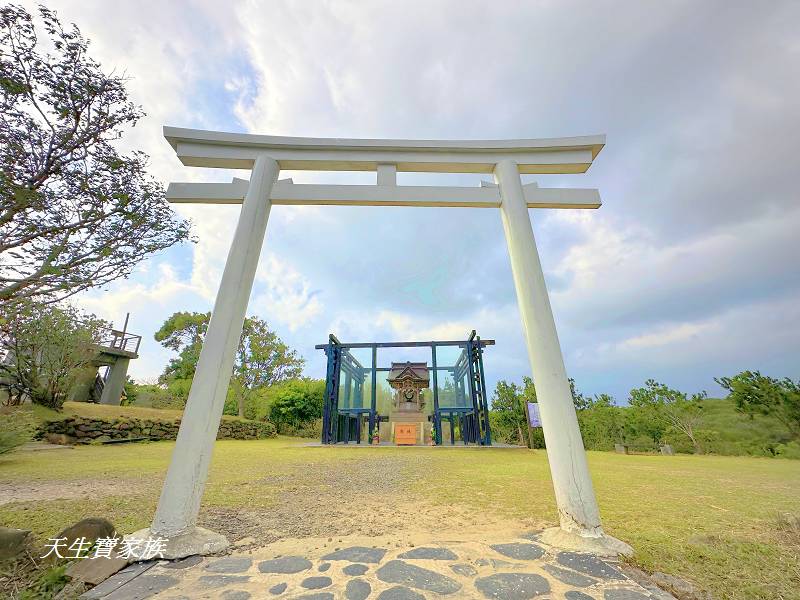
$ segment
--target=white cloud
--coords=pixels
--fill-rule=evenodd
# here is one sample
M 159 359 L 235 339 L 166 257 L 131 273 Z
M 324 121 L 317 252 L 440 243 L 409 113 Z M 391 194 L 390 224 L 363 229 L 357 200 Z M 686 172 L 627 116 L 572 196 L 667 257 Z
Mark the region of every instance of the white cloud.
M 116 282 L 107 290 L 89 292 L 76 297 L 75 305 L 108 321 L 117 327 L 122 327 L 126 312 L 132 315 L 127 329 L 130 333 L 142 336 L 138 359 L 131 362 L 129 373 L 137 380 L 150 380 L 160 375 L 171 354 L 153 339 L 153 335 L 173 312 L 185 310 L 207 311 L 203 297 L 203 289 L 196 287 L 190 282 L 179 278 L 174 269 L 167 264 L 162 263 L 157 266 L 156 272 L 149 274 L 150 283 L 138 282 L 134 279 Z
M 323 306 L 317 294 L 312 290 L 310 282 L 289 264 L 283 261 L 273 253 L 268 253 L 261 258 L 255 280 L 263 284 L 262 290 L 250 303 L 250 310 L 266 316 L 268 320 L 287 325 L 291 332 L 308 325 L 322 312 Z
M 691 323 L 684 323 L 673 326 L 659 327 L 657 330 L 646 333 L 625 339 L 617 345 L 622 349 L 639 350 L 668 345 L 686 343 L 684 342 L 696 341 L 700 335 L 708 334 L 712 326 L 708 323 L 699 324 Z
M 553 293 L 554 302 L 560 306 L 565 317 L 584 327 L 616 327 L 637 322 L 667 322 L 679 316 L 694 317 L 712 314 L 722 307 L 769 296 L 800 283 L 800 275 L 792 268 L 793 256 L 800 254 L 800 242 L 796 234 L 800 224 L 800 209 L 789 212 L 769 212 L 760 217 L 713 230 L 706 234 L 672 244 L 653 237 L 648 230 L 636 224 L 585 212 L 560 212 L 554 217 L 581 234 L 582 240 L 572 245 L 552 271 L 559 277 L 570 282 L 568 286 Z

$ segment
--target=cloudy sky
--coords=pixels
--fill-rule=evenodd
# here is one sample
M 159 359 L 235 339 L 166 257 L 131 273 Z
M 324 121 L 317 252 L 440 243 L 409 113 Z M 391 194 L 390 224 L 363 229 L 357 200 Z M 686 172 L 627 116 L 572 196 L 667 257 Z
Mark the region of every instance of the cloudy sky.
M 132 96 L 149 113 L 124 141 L 151 154 L 153 173 L 163 181 L 223 181 L 248 174 L 183 167 L 161 135 L 161 125 L 297 136 L 489 139 L 607 134 L 607 145 L 586 175 L 524 177 L 550 187 L 598 187 L 605 205 L 597 211 L 531 210 L 568 371 L 585 393 L 609 392 L 623 402 L 629 389 L 652 377 L 684 390 L 720 392 L 712 378 L 754 368 L 776 376 L 800 377 L 800 204 L 796 187 L 800 130 L 800 2 L 665 2 L 469 1 L 123 2 L 48 2 L 64 20 L 78 23 L 105 69 L 128 74 Z M 307 359 L 307 374 L 323 377 L 324 358 L 313 346 L 332 332 L 349 341 L 461 338 L 471 329 L 498 342 L 486 355 L 487 378 L 519 380 L 529 372 L 499 212 L 492 210 L 389 208 L 274 207 L 248 313 L 261 316 Z M 153 333 L 174 310 L 210 311 L 239 208 L 199 206 L 176 209 L 193 221 L 198 244 L 175 248 L 140 265 L 134 277 L 77 299 L 81 305 L 118 324 L 130 312 L 130 329 L 145 336 L 140 357 L 130 368 L 136 380 L 154 380 L 171 354 L 152 340 Z M 480 176 L 401 175 L 398 183 L 479 185 Z M 375 175 L 286 173 L 297 181 L 372 182 Z

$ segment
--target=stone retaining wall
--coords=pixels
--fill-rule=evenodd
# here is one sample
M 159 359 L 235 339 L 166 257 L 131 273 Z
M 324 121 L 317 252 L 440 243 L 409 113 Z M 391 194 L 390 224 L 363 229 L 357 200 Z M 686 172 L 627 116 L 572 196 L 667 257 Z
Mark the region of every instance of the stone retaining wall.
M 49 421 L 40 427 L 38 436 L 53 443 L 76 444 L 95 442 L 105 442 L 130 438 L 147 438 L 153 440 L 175 440 L 181 420 L 162 420 L 127 418 L 106 419 L 94 418 L 69 417 L 64 419 Z M 217 434 L 217 439 L 262 439 L 276 436 L 276 429 L 273 423 L 230 419 L 223 419 Z

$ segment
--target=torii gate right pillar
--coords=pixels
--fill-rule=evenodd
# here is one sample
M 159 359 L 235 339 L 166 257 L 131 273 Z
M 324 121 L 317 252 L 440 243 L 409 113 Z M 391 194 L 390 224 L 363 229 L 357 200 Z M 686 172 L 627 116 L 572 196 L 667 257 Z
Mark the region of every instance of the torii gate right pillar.
M 501 213 L 529 358 L 539 405 L 548 458 L 559 514 L 561 527 L 545 530 L 543 540 L 557 546 L 609 555 L 634 553 L 631 546 L 603 533 L 598 509 L 553 316 L 517 164 L 512 160 L 503 160 L 496 165 L 495 174 L 502 200 Z

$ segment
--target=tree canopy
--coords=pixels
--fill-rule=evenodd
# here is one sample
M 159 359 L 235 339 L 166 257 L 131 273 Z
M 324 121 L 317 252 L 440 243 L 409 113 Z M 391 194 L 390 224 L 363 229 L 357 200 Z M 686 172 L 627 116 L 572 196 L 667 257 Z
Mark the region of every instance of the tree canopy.
M 210 317 L 210 313 L 177 312 L 170 316 L 154 335 L 154 339 L 161 343 L 164 347 L 179 353 L 178 357 L 171 359 L 160 378 L 162 382 L 174 379 L 193 379 L 200 351 Z
M 300 377 L 305 361 L 296 351 L 288 347 L 274 331 L 270 330 L 266 322 L 254 316 L 245 319 L 231 379 L 231 387 L 239 407 L 239 414 L 243 416 L 246 398 L 254 390 Z M 162 383 L 173 384 L 177 381 L 191 380 L 194 375 L 211 313 L 178 312 L 169 317 L 154 336 L 163 346 L 177 352 L 178 356 L 170 361 L 160 378 Z
M 527 402 L 536 402 L 536 392 L 531 377 L 523 377 L 522 386 L 502 380 L 497 383 L 492 399 L 490 416 L 493 435 L 498 440 L 509 442 L 514 442 L 531 447 L 541 446 L 543 444 L 535 444 L 538 438 L 530 439 L 527 422 Z
M 690 399 L 686 394 L 650 379 L 645 382 L 645 386 L 631 390 L 628 404 L 637 410 L 638 426 L 654 439 L 654 443 L 663 443 L 668 434 L 673 433 L 687 436 L 697 453 L 702 452 L 701 440 L 703 421 L 703 400 L 706 396 L 705 392 L 693 395 Z
M 52 302 L 129 275 L 139 260 L 189 238 L 189 223 L 176 217 L 167 204 L 162 185 L 147 173 L 148 158 L 143 152 L 120 153 L 115 145 L 125 129 L 134 126 L 143 115 L 141 108 L 129 100 L 123 75 L 106 73 L 88 54 L 89 43 L 75 25 L 64 28 L 53 11 L 40 6 L 41 27 L 47 35 L 46 44 L 39 41 L 33 17 L 23 8 L 11 5 L 0 8 L 0 303 L 7 308 L 26 298 Z
M 13 318 L 0 323 L 0 381 L 7 390 L 10 404 L 17 404 L 27 397 L 33 402 L 55 409 L 61 408 L 82 369 L 93 368 L 92 361 L 96 358 L 97 347 L 102 331 L 109 328 L 109 324 L 70 306 L 61 307 L 27 302 L 15 313 Z
M 730 392 L 730 397 L 741 412 L 751 415 L 772 416 L 785 425 L 795 440 L 800 440 L 800 381 L 796 382 L 788 378 L 778 379 L 762 375 L 759 371 L 745 371 L 733 377 L 723 377 L 716 379 L 717 383 Z

